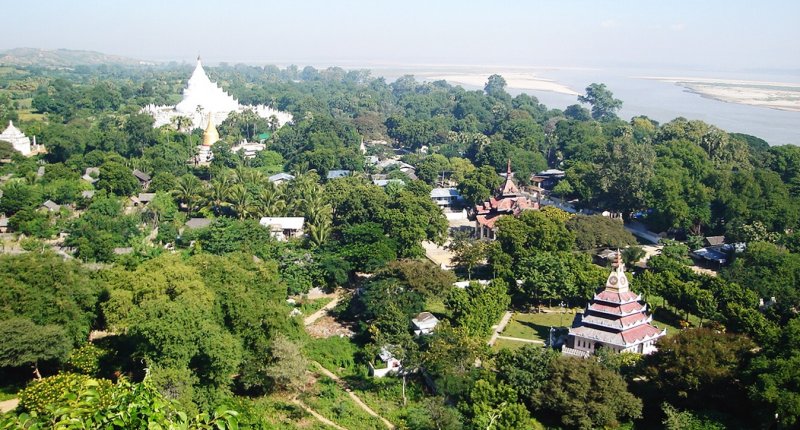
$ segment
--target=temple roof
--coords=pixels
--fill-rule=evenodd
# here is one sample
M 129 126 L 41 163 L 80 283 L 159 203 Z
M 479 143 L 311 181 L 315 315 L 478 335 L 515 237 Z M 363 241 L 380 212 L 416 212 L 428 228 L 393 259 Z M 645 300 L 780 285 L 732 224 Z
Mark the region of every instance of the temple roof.
M 509 215 L 518 216 L 523 210 L 532 209 L 539 209 L 539 204 L 520 194 L 519 190 L 513 181 L 513 176 L 511 172 L 511 165 L 509 160 L 505 183 L 497 190 L 498 194 L 492 197 L 487 201 L 475 205 L 475 209 L 476 219 L 479 224 L 493 229 L 496 221 L 504 215 Z
M 620 332 L 608 331 L 585 326 L 570 329 L 570 334 L 582 338 L 590 339 L 613 345 L 628 347 L 641 343 L 648 340 L 660 337 L 666 334 L 666 331 L 658 328 L 648 323 L 637 326 Z
M 652 318 L 642 313 L 636 313 L 620 318 L 606 318 L 595 315 L 584 316 L 581 320 L 582 323 L 605 327 L 617 330 L 621 330 L 645 323 L 649 322 Z
M 238 101 L 209 79 L 202 66 L 199 56 L 196 66 L 183 92 L 183 100 L 174 108 L 178 111 L 184 113 L 195 113 L 199 106 L 204 113 L 210 113 L 219 112 L 226 113 L 237 110 L 240 108 Z
M 607 289 L 605 289 L 594 296 L 594 301 L 601 301 L 609 303 L 620 304 L 628 303 L 640 300 L 641 296 L 631 291 L 620 292 Z
M 214 124 L 210 112 L 208 118 L 208 123 L 206 128 L 204 131 L 202 145 L 208 147 L 212 146 L 215 143 L 220 140 L 220 136 Z
M 508 160 L 507 170 L 504 181 L 501 185 L 498 191 L 498 197 L 516 196 L 520 194 L 520 192 L 517 186 L 513 180 L 513 174 L 511 170 L 511 159 Z
M 599 303 L 591 303 L 588 308 L 589 310 L 619 316 L 623 316 L 646 311 L 646 306 L 638 302 L 632 302 L 620 305 L 607 305 Z
M 13 139 L 17 139 L 26 137 L 21 130 L 14 126 L 13 121 L 9 120 L 8 126 L 0 135 L 0 140 Z

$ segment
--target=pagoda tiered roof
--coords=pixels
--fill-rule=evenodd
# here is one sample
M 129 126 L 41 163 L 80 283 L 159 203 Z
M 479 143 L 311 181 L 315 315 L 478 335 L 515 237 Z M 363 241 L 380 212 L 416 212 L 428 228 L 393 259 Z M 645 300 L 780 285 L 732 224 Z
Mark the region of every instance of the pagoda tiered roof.
M 617 319 L 608 319 L 590 315 L 581 319 L 582 323 L 620 330 L 633 327 L 640 324 L 652 322 L 652 316 L 648 316 L 643 313 L 636 313 Z
M 629 290 L 629 285 L 619 253 L 614 267 L 609 275 L 604 289 L 596 294 L 586 309 L 578 327 L 570 328 L 571 341 L 569 348 L 582 348 L 588 351 L 594 351 L 598 346 L 607 345 L 617 347 L 619 351 L 628 351 L 648 353 L 655 349 L 650 341 L 665 335 L 667 331 L 651 325 L 652 317 L 646 314 L 647 306 L 640 302 L 641 296 Z M 646 342 L 645 346 L 639 345 Z
M 646 306 L 638 302 L 633 302 L 620 305 L 608 305 L 594 302 L 588 306 L 588 310 L 616 316 L 625 316 L 640 313 L 646 311 Z
M 570 334 L 578 337 L 601 342 L 605 344 L 623 347 L 630 347 L 642 342 L 660 337 L 666 334 L 666 330 L 660 329 L 649 324 L 643 324 L 627 330 L 621 331 L 606 331 L 584 326 L 569 330 Z
M 619 292 L 608 290 L 604 290 L 594 296 L 594 301 L 600 301 L 608 303 L 623 304 L 641 300 L 641 295 L 634 293 L 630 291 L 623 292 Z

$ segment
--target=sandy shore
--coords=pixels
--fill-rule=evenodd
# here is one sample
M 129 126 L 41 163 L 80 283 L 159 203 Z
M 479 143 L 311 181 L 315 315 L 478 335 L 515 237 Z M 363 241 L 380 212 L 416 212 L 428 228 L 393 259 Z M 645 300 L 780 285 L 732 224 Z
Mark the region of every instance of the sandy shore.
M 517 72 L 507 73 L 498 73 L 506 80 L 508 89 L 546 91 L 570 95 L 579 95 L 579 93 L 568 87 L 555 81 L 536 77 L 534 74 Z M 483 87 L 492 73 L 451 73 L 447 74 L 418 75 L 426 80 L 444 80 L 451 84 L 458 85 L 465 85 L 479 87 Z
M 701 96 L 725 102 L 743 104 L 764 107 L 781 110 L 800 112 L 800 83 L 738 80 L 703 78 L 677 77 L 638 77 L 642 79 L 650 79 L 673 83 Z

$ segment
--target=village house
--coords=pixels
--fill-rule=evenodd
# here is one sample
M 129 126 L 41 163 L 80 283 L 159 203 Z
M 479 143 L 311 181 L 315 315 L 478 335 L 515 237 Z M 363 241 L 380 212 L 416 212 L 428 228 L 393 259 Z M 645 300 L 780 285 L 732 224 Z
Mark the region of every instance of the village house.
M 46 200 L 41 206 L 41 208 L 50 212 L 57 212 L 61 209 L 61 205 L 59 205 L 51 200 Z
M 401 185 L 404 185 L 405 183 L 403 180 L 399 179 L 373 179 L 373 184 L 378 186 L 381 187 L 386 187 L 388 184 L 393 183 Z
M 540 172 L 531 178 L 532 182 L 543 189 L 551 189 L 561 180 L 566 176 L 564 171 L 556 169 L 548 169 Z
M 147 174 L 137 169 L 133 169 L 132 173 L 139 181 L 143 189 L 147 189 L 149 186 L 151 181 L 151 177 Z
M 277 185 L 280 185 L 286 182 L 288 182 L 295 179 L 295 176 L 290 174 L 281 172 L 271 176 L 267 179 L 271 182 Z
M 151 202 L 155 197 L 157 193 L 139 193 L 138 196 L 131 196 L 131 200 L 134 206 L 145 206 Z
M 231 151 L 235 153 L 241 152 L 241 154 L 244 159 L 254 159 L 257 153 L 266 149 L 266 144 L 260 143 L 252 143 L 242 140 L 239 144 L 231 147 Z
M 463 202 L 463 198 L 455 188 L 435 188 L 431 190 L 430 195 L 431 199 L 436 203 L 439 208 L 444 209 L 452 209 L 456 206 L 459 206 Z
M 439 321 L 434 315 L 429 312 L 421 312 L 415 317 L 411 320 L 412 325 L 415 335 L 424 335 L 431 334 L 439 322 Z
M 303 237 L 304 217 L 262 217 L 259 223 L 270 230 L 272 236 L 279 241 L 284 241 L 293 238 Z
M 329 180 L 336 179 L 351 176 L 352 172 L 349 170 L 329 170 L 325 178 Z

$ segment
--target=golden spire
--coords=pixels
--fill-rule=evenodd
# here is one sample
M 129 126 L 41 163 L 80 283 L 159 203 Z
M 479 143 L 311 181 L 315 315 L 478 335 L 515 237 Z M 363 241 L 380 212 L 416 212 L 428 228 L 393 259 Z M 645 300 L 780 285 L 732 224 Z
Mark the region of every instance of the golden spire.
M 216 128 L 213 123 L 211 113 L 209 113 L 208 118 L 207 126 L 204 132 L 203 137 L 202 145 L 209 147 L 221 139 Z

